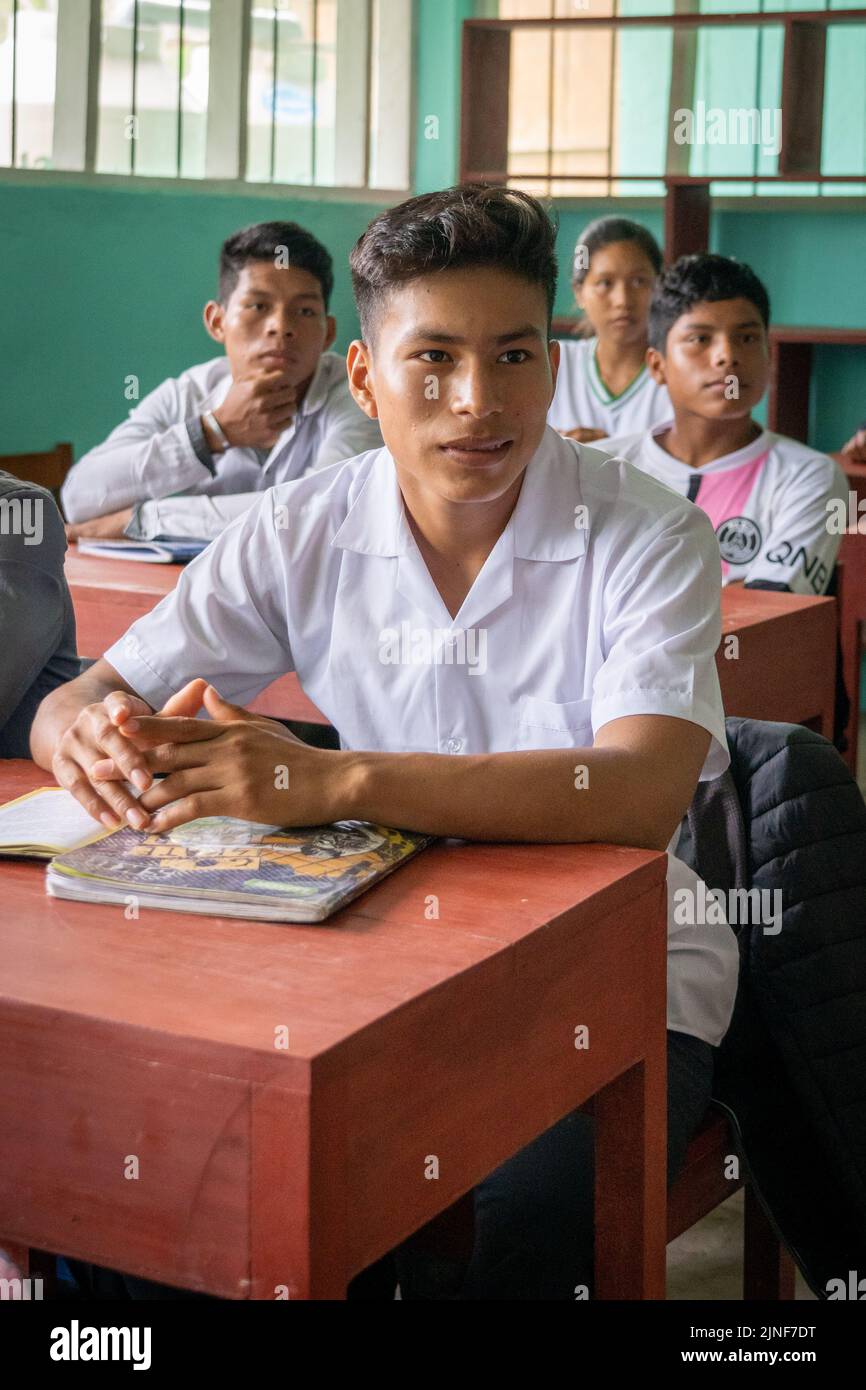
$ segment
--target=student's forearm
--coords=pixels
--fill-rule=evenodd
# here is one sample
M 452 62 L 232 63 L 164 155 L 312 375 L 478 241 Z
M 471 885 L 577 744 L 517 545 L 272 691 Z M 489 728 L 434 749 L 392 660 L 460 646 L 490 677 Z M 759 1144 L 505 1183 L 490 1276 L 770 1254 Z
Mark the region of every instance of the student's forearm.
M 688 796 L 664 788 L 664 780 L 637 766 L 634 755 L 620 748 L 596 748 L 504 753 L 463 757 L 458 755 L 357 753 L 345 754 L 347 808 L 341 814 L 364 820 L 453 837 L 493 841 L 568 842 L 604 841 L 658 849 L 666 848 L 686 807 Z
M 144 539 L 151 539 L 159 535 L 169 535 L 175 538 L 190 538 L 210 540 L 221 534 L 230 523 L 250 509 L 262 496 L 262 492 L 245 492 L 225 495 L 172 496 L 146 502 L 139 507 L 134 529 L 129 529 L 128 534 Z
M 76 679 L 52 691 L 40 704 L 31 731 L 30 740 L 31 754 L 35 762 L 44 768 L 50 769 L 60 738 L 86 706 L 99 702 L 112 692 L 122 690 L 134 695 L 136 693 L 106 661 L 100 660 Z
M 87 454 L 70 470 L 62 489 L 62 501 L 67 520 L 73 524 L 111 513 L 153 498 L 157 498 L 198 486 L 209 479 L 210 475 L 193 450 L 185 422 L 148 435 L 130 429 L 128 437 L 114 436 Z

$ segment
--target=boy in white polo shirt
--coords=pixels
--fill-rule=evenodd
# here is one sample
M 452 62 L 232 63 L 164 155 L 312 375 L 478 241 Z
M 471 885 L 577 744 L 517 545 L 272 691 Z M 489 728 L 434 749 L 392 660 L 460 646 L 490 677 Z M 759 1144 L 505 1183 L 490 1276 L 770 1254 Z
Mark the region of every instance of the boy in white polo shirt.
M 61 492 L 70 537 L 193 537 L 210 539 L 255 502 L 262 490 L 382 444 L 378 428 L 354 403 L 348 387 L 344 356 L 329 351 L 336 334 L 335 319 L 327 312 L 334 281 L 331 254 L 313 235 L 293 222 L 267 222 L 241 229 L 222 245 L 219 264 L 219 297 L 204 308 L 204 328 L 226 353 L 168 379 L 144 398 L 101 444 L 90 450 L 72 467 Z
M 686 255 L 664 272 L 654 292 L 650 310 L 649 370 L 658 384 L 667 386 L 673 410 L 672 420 L 639 433 L 619 434 L 600 441 L 598 447 L 624 458 L 697 504 L 711 519 L 719 544 L 724 582 L 818 596 L 826 591 L 841 539 L 828 525 L 830 504 L 837 498 L 847 505 L 847 482 L 834 460 L 811 447 L 762 428 L 750 415 L 766 390 L 769 372 L 767 330 L 770 312 L 767 291 L 748 266 L 718 254 Z
M 464 838 L 549 842 L 605 841 L 666 848 L 700 779 L 721 772 L 729 760 L 714 655 L 720 636 L 718 552 L 703 513 L 634 469 L 545 427 L 559 352 L 548 336 L 556 277 L 553 227 L 538 201 L 512 190 L 468 186 L 416 198 L 377 216 L 352 252 L 353 279 L 364 337 L 349 349 L 349 372 L 355 400 L 381 426 L 386 447 L 272 491 L 188 567 L 174 592 L 84 675 L 42 704 L 32 741 L 33 754 L 99 818 L 161 828 L 220 811 L 274 824 L 360 818 Z M 452 1270 L 447 1291 L 424 1261 L 400 1252 L 403 1297 L 568 1298 L 592 1277 L 592 1131 L 590 1118 L 573 1114 L 503 1166 L 476 1190 L 477 1238 L 471 1269 Z M 736 990 L 738 947 L 728 925 L 678 925 L 670 912 L 668 957 L 669 1179 L 673 1178 L 709 1100 L 714 1049 L 728 1028 Z M 290 668 L 342 736 L 339 752 L 309 748 L 239 706 Z M 210 721 L 153 716 L 169 696 L 196 678 Z M 668 884 L 697 889 L 696 876 L 671 857 Z M 275 791 L 273 768 L 288 763 L 290 791 Z M 466 655 L 463 663 L 442 658 L 450 640 Z M 588 768 L 588 788 L 576 790 L 575 763 Z M 125 790 L 124 777 L 144 789 L 139 803 Z M 431 653 L 426 665 L 410 655 L 423 645 Z

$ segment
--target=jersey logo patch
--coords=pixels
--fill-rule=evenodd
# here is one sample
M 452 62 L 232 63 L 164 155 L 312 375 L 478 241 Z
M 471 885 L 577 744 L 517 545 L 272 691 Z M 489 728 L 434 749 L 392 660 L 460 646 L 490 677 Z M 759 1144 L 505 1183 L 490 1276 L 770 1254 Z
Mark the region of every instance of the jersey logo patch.
M 719 544 L 722 559 L 729 564 L 740 565 L 749 563 L 757 554 L 761 545 L 762 538 L 760 529 L 749 517 L 735 516 L 723 521 L 716 529 L 716 534 Z

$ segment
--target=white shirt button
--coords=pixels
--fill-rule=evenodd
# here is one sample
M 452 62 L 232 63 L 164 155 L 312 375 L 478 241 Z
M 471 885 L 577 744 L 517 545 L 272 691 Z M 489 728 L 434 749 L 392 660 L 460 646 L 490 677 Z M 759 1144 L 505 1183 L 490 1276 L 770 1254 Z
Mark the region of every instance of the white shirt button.
M 452 737 L 448 739 L 445 746 L 448 753 L 455 754 L 459 754 L 464 749 L 465 741 L 463 738 Z

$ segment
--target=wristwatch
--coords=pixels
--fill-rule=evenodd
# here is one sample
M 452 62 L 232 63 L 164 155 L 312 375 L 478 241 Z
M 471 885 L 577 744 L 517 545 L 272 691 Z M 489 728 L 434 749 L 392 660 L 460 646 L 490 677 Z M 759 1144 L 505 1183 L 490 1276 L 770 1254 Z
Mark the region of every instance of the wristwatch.
M 221 452 L 231 447 L 228 439 L 212 411 L 206 411 L 201 414 L 203 420 L 216 438 L 221 447 Z

